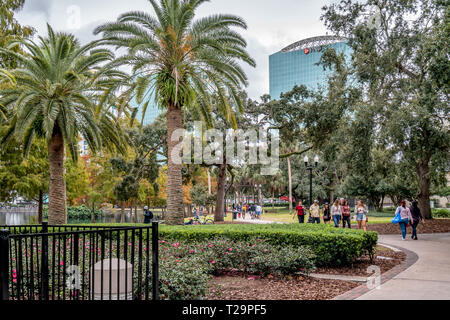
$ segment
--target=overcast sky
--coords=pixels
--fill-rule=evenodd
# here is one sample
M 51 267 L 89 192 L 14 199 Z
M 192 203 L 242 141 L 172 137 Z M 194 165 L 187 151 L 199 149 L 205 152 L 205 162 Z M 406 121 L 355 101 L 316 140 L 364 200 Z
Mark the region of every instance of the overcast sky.
M 248 29 L 243 33 L 248 43 L 248 50 L 257 63 L 257 68 L 246 68 L 249 79 L 249 85 L 247 89 L 251 98 L 257 99 L 262 95 L 269 92 L 269 71 L 268 58 L 270 54 L 277 52 L 286 46 L 296 41 L 313 36 L 325 35 L 327 31 L 320 19 L 323 6 L 332 2 L 332 0 L 212 0 L 200 7 L 198 14 L 204 16 L 214 13 L 229 13 L 238 15 L 244 18 L 248 25 Z M 41 34 L 45 35 L 47 22 L 55 29 L 59 31 L 69 31 L 73 33 L 84 43 L 97 38 L 91 33 L 97 25 L 107 21 L 114 21 L 118 15 L 124 12 L 138 10 L 152 12 L 151 6 L 147 0 L 26 0 L 24 9 L 17 14 L 17 18 L 22 24 L 31 25 Z

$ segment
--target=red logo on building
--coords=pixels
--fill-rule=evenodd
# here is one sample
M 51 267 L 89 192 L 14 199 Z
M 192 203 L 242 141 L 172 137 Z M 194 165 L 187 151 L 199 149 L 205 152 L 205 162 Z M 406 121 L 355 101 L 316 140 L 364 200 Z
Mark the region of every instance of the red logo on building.
M 307 56 L 310 52 L 310 49 L 309 48 L 305 48 L 304 51 L 304 52 Z

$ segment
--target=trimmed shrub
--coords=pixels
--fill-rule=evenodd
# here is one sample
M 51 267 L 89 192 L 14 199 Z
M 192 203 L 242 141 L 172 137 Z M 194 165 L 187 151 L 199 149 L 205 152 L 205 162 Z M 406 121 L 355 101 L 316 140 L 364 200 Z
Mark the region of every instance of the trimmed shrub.
M 77 207 L 73 207 L 71 206 L 67 207 L 67 215 L 68 219 L 72 219 L 79 220 L 85 219 L 90 220 L 91 218 L 92 210 L 84 205 L 82 205 Z M 48 206 L 44 206 L 43 211 L 43 216 L 44 218 L 48 218 Z M 95 209 L 95 216 L 96 218 L 100 217 L 103 213 L 103 211 L 98 209 Z
M 433 217 L 438 218 L 450 218 L 450 210 L 442 208 L 443 209 L 433 209 L 432 212 Z
M 372 255 L 377 242 L 378 236 L 376 232 L 363 232 L 359 230 L 336 228 L 326 225 L 301 225 L 293 224 L 287 225 L 272 224 L 268 225 L 236 225 L 202 226 L 178 227 L 161 226 L 160 231 L 161 237 L 178 241 L 198 242 L 205 241 L 210 241 L 214 239 L 224 238 L 234 241 L 250 242 L 260 239 L 266 240 L 269 244 L 281 247 L 288 246 L 293 246 L 298 248 L 307 247 L 311 249 L 315 256 L 315 263 L 319 266 L 338 266 L 350 264 L 358 257 L 365 254 Z

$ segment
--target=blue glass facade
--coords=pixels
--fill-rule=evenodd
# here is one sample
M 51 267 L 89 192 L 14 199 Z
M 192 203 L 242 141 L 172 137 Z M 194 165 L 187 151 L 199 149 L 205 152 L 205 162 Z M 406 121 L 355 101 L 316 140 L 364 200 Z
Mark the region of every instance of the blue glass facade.
M 315 89 L 319 85 L 325 85 L 329 71 L 324 71 L 322 66 L 315 65 L 319 62 L 321 55 L 320 48 L 306 48 L 304 49 L 286 52 L 281 51 L 274 54 L 269 57 L 270 87 L 270 94 L 272 99 L 278 99 L 282 93 L 288 92 L 296 85 L 304 85 L 311 89 Z M 345 42 L 339 42 L 332 44 L 328 44 L 327 46 L 335 49 L 339 53 L 344 51 L 346 56 L 350 57 L 350 49 Z
M 147 101 L 150 101 L 147 107 L 146 112 L 144 116 L 143 125 L 148 125 L 154 122 L 159 115 L 161 114 L 161 110 L 158 107 L 155 102 L 154 94 L 150 91 L 145 94 L 142 104 L 138 104 L 136 100 L 134 98 L 131 102 L 131 106 L 135 108 L 136 107 L 138 107 L 138 112 L 136 116 L 137 121 L 141 122 L 142 118 L 143 107 Z

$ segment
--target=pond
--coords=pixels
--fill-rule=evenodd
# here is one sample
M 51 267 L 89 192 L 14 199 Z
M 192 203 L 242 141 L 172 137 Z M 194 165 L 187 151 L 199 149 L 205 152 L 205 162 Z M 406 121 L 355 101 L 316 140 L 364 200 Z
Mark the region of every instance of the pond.
M 32 210 L 28 211 L 21 212 L 5 211 L 0 211 L 0 225 L 20 225 L 37 224 L 38 219 L 38 215 L 37 211 Z M 115 212 L 107 212 L 100 216 L 96 219 L 96 223 L 121 223 L 121 218 L 120 211 Z M 68 218 L 68 224 L 82 224 L 89 223 L 92 221 L 89 219 L 72 219 Z M 134 222 L 129 212 L 126 213 L 125 222 L 128 223 L 132 223 Z M 143 222 L 143 217 L 139 211 L 138 222 L 139 223 Z M 153 211 L 156 216 L 158 215 L 158 212 Z

